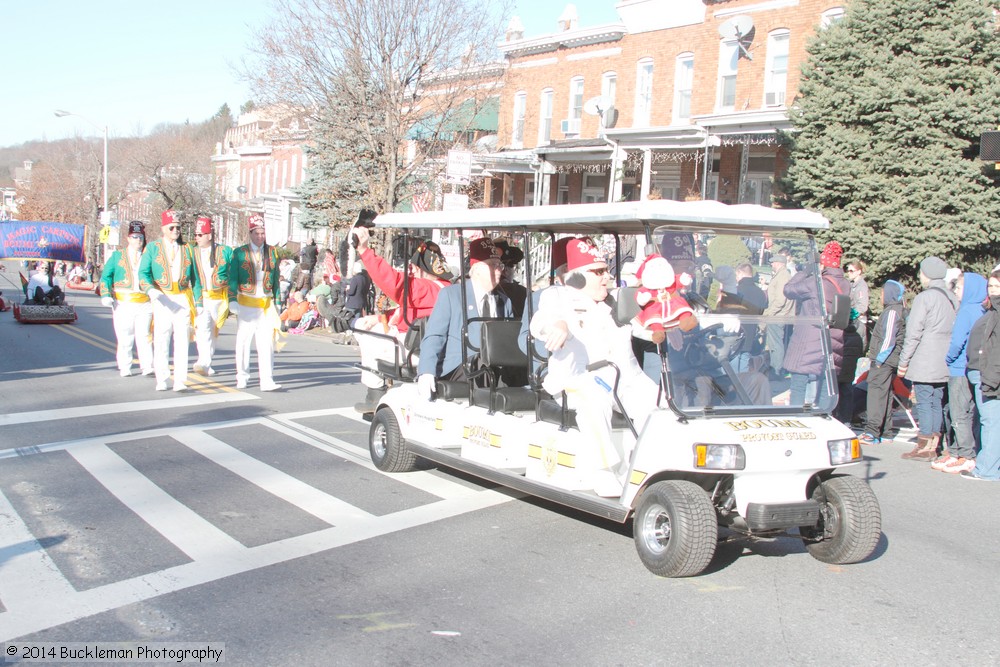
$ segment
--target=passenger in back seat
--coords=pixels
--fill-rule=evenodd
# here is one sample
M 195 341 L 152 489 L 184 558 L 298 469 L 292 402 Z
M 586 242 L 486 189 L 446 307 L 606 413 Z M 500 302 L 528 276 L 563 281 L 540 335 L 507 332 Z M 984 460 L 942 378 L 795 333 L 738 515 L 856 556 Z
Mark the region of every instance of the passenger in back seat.
M 466 379 L 466 370 L 463 366 L 463 327 L 466 320 L 477 317 L 510 318 L 512 314 L 511 302 L 507 296 L 496 289 L 503 269 L 501 258 L 502 251 L 488 238 L 478 238 L 469 243 L 469 279 L 465 281 L 465 304 L 462 303 L 462 285 L 457 283 L 444 289 L 427 322 L 423 339 L 418 367 L 418 384 L 421 395 L 428 400 L 436 389 L 436 379 L 462 381 Z M 469 326 L 469 342 L 477 348 L 480 344 L 480 324 L 472 322 Z
M 409 327 L 408 323 L 430 315 L 442 289 L 451 283 L 452 275 L 437 245 L 429 242 L 421 244 L 411 257 L 408 275 L 396 270 L 369 247 L 370 234 L 368 227 L 358 226 L 352 229 L 358 240 L 357 252 L 373 283 L 398 305 L 402 303 L 406 281 L 407 300 L 404 318 L 402 306 L 383 320 L 376 314 L 356 319 L 354 330 L 391 334 L 402 342 Z M 395 359 L 396 347 L 389 341 L 372 336 L 356 335 L 363 367 L 374 367 L 379 359 L 391 362 Z M 355 410 L 364 414 L 373 412 L 385 389 L 385 381 L 377 375 L 362 370 L 361 380 L 368 388 L 365 400 L 355 405 Z
M 621 494 L 634 442 L 630 433 L 625 435 L 624 445 L 617 449 L 611 437 L 611 411 L 617 408 L 612 395 L 615 373 L 611 366 L 589 372 L 586 366 L 604 360 L 614 362 L 621 371 L 618 394 L 630 418 L 640 431 L 650 412 L 656 407 L 658 385 L 642 372 L 632 351 L 630 326 L 619 327 L 607 302 L 609 276 L 606 262 L 598 249 L 587 239 L 577 239 L 567 244 L 567 271 L 563 281 L 567 288 L 544 290 L 530 325 L 531 334 L 544 344 L 550 355 L 543 388 L 553 396 L 565 391 L 568 405 L 576 410 L 577 424 L 591 446 L 579 450 L 580 468 L 590 467 L 595 470 L 592 489 L 600 496 L 617 496 Z

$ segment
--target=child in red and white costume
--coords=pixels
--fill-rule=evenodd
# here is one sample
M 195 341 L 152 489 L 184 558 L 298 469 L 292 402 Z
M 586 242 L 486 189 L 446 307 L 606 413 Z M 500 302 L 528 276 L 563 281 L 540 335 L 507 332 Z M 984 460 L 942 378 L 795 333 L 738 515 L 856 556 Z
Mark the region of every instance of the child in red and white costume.
M 635 274 L 641 285 L 636 295 L 636 301 L 643 309 L 635 318 L 638 324 L 652 332 L 652 340 L 656 343 L 662 343 L 668 330 L 677 328 L 685 332 L 690 331 L 696 327 L 698 322 L 693 310 L 688 303 L 677 291 L 691 284 L 691 277 L 686 274 L 676 275 L 670 263 L 660 255 L 655 253 L 647 256 Z

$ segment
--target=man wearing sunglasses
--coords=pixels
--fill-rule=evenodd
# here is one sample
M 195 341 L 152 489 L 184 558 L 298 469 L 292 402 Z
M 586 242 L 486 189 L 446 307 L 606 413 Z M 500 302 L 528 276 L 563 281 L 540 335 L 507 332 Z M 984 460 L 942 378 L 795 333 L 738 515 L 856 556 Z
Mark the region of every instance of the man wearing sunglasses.
M 615 321 L 608 301 L 610 277 L 605 259 L 589 239 L 581 238 L 570 242 L 566 247 L 567 269 L 563 279 L 565 287 L 543 291 L 530 325 L 531 334 L 544 344 L 550 355 L 543 388 L 554 397 L 565 391 L 568 406 L 576 410 L 576 419 L 580 431 L 594 447 L 580 450 L 581 466 L 597 470 L 589 486 L 600 496 L 620 496 L 634 440 L 628 433 L 621 449 L 617 448 L 611 436 L 611 411 L 618 408 L 611 393 L 615 383 L 615 371 L 609 365 L 591 372 L 587 366 L 600 361 L 612 361 L 621 371 L 618 394 L 627 413 L 639 432 L 656 403 L 657 385 L 643 373 L 632 351 L 630 326 L 620 327 Z
M 141 258 L 146 244 L 144 225 L 141 221 L 130 221 L 128 225 L 128 235 L 125 247 L 114 251 L 106 260 L 101 277 L 102 304 L 113 309 L 113 323 L 117 341 L 117 362 L 121 377 L 130 377 L 133 357 L 133 347 L 137 350 L 142 375 L 153 374 L 153 349 L 149 334 L 152 317 L 152 306 L 148 295 L 140 288 L 139 271 Z
M 219 326 L 225 319 L 228 312 L 228 274 L 232 251 L 230 247 L 215 243 L 213 231 L 213 221 L 209 216 L 197 217 L 195 232 L 196 247 L 194 254 L 199 279 L 202 286 L 203 306 L 198 310 L 195 322 L 195 337 L 198 355 L 193 368 L 194 372 L 206 376 L 216 375 L 212 363 Z
M 154 354 L 153 362 L 156 378 L 156 391 L 166 391 L 171 377 L 170 362 L 170 346 L 173 342 L 173 391 L 186 391 L 190 340 L 193 331 L 196 305 L 201 303 L 201 286 L 191 248 L 181 241 L 180 214 L 169 209 L 161 214 L 162 238 L 146 246 L 141 258 L 139 271 L 140 287 L 150 298 L 153 304 Z

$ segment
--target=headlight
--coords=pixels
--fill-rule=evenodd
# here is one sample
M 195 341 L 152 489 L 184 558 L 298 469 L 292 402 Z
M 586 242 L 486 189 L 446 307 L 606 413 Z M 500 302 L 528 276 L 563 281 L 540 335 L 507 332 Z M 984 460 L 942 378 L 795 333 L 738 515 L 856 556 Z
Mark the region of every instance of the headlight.
M 694 464 L 696 468 L 716 470 L 741 470 L 745 468 L 746 462 L 745 453 L 741 445 L 735 444 L 694 444 Z
M 831 464 L 834 465 L 844 464 L 861 460 L 862 457 L 860 443 L 856 437 L 851 439 L 835 440 L 828 441 L 828 447 L 830 455 Z

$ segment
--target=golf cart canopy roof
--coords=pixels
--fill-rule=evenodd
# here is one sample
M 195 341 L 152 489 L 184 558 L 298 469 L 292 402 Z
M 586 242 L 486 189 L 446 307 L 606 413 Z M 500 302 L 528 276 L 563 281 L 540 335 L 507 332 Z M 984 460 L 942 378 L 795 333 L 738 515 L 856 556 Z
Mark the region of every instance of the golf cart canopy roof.
M 729 205 L 714 201 L 681 202 L 666 200 L 652 201 L 473 209 L 469 210 L 411 213 L 391 213 L 379 215 L 375 221 L 377 227 L 397 229 L 477 229 L 490 230 L 526 228 L 532 231 L 582 235 L 609 233 L 628 234 L 643 234 L 647 227 L 654 228 L 665 225 L 712 229 L 732 229 L 759 230 L 778 229 L 821 230 L 829 228 L 829 221 L 821 214 L 801 209 L 776 209 L 755 205 Z

